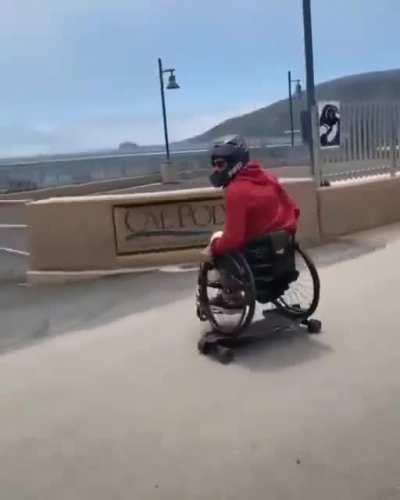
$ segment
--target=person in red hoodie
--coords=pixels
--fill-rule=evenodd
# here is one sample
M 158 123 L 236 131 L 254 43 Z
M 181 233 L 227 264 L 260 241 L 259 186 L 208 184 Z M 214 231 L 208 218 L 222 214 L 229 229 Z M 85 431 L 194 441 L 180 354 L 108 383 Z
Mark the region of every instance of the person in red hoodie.
M 285 190 L 276 177 L 266 172 L 258 161 L 250 161 L 249 150 L 244 140 L 238 136 L 234 136 L 219 144 L 214 145 L 211 151 L 212 173 L 209 178 L 213 186 L 224 188 L 225 202 L 225 222 L 223 232 L 218 232 L 213 235 L 209 244 L 204 253 L 209 256 L 218 256 L 242 249 L 250 242 L 268 233 L 280 230 L 285 230 L 292 234 L 296 233 L 300 211 L 296 203 Z
M 298 206 L 285 190 L 276 177 L 266 172 L 258 161 L 250 161 L 249 150 L 244 140 L 238 136 L 234 136 L 219 144 L 214 145 L 211 152 L 212 172 L 210 179 L 212 186 L 224 188 L 225 202 L 225 220 L 224 229 L 213 234 L 209 244 L 202 254 L 209 258 L 220 256 L 238 250 L 242 250 L 247 244 L 268 233 L 280 230 L 285 230 L 292 234 L 296 233 L 298 220 L 300 213 Z M 234 292 L 225 293 L 224 291 L 212 300 L 214 306 L 234 311 L 241 308 L 241 295 Z M 229 279 L 223 275 L 215 278 L 225 282 L 225 286 L 229 289 Z

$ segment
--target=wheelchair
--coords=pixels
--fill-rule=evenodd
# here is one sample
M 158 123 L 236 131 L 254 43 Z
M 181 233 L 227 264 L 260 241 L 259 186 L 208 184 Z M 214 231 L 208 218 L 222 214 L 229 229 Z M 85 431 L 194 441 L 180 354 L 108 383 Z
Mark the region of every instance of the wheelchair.
M 214 258 L 211 262 L 202 263 L 199 271 L 196 296 L 196 314 L 201 321 L 208 321 L 211 326 L 211 331 L 204 334 L 198 342 L 198 348 L 201 354 L 214 354 L 220 362 L 227 364 L 234 359 L 234 349 L 246 336 L 246 331 L 252 322 L 256 311 L 257 302 L 267 307 L 263 312 L 264 318 L 273 311 L 307 328 L 310 334 L 317 334 L 321 332 L 321 322 L 311 318 L 318 306 L 320 295 L 320 279 L 316 268 L 310 257 L 301 248 L 294 236 L 285 231 L 278 231 L 263 236 L 249 244 L 241 251 Z

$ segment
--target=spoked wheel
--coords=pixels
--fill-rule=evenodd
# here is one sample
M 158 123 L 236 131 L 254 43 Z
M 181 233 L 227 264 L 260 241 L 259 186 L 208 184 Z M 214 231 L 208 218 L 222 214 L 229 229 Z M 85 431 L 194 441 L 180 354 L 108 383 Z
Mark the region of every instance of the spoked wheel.
M 233 256 L 229 256 L 215 260 L 215 262 L 203 264 L 199 273 L 198 291 L 200 307 L 202 312 L 207 318 L 215 332 L 225 335 L 237 336 L 249 325 L 254 317 L 255 307 L 255 287 L 253 275 L 245 259 L 239 254 Z
M 274 301 L 275 306 L 282 311 L 288 316 L 296 319 L 309 318 L 316 310 L 318 306 L 320 295 L 320 282 L 317 270 L 311 259 L 303 250 L 296 246 L 295 251 L 295 261 L 296 269 L 299 274 L 297 280 L 289 284 L 288 288 L 283 295 Z

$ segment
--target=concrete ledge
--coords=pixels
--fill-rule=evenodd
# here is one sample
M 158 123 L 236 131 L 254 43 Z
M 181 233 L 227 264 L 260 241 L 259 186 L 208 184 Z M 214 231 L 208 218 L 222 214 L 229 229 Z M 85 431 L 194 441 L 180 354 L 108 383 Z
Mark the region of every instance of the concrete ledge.
M 32 285 L 43 285 L 47 284 L 60 285 L 71 283 L 86 281 L 91 281 L 97 279 L 121 275 L 132 274 L 136 274 L 156 271 L 160 268 L 154 267 L 149 268 L 127 268 L 111 270 L 81 271 L 72 272 L 54 271 L 26 271 L 26 280 Z
M 29 279 L 32 283 L 67 282 L 133 272 L 154 270 L 162 267 L 195 263 L 200 261 L 200 250 L 207 242 L 211 233 L 223 227 L 224 211 L 223 191 L 210 188 L 198 188 L 186 190 L 134 194 L 55 198 L 27 204 L 30 263 Z M 342 182 L 327 188 L 316 188 L 312 179 L 282 179 L 286 189 L 299 203 L 301 211 L 298 239 L 304 247 L 316 246 L 322 241 L 332 240 L 343 235 L 393 223 L 400 220 L 400 178 L 387 178 L 383 177 L 369 180 Z
M 59 198 L 38 201 L 28 204 L 28 222 L 30 265 L 29 279 L 33 282 L 85 279 L 135 270 L 152 269 L 164 266 L 200 262 L 200 249 L 206 245 L 212 232 L 223 227 L 224 217 L 223 191 L 211 188 L 151 193 Z M 300 204 L 302 214 L 298 236 L 304 246 L 314 246 L 320 242 L 315 185 L 311 179 L 294 179 L 284 181 L 286 188 Z
M 0 224 L 18 225 L 22 224 L 26 224 L 27 213 L 27 209 L 26 205 L 32 200 L 27 199 L 15 200 L 0 200 Z
M 28 264 L 28 257 L 26 253 L 4 248 L 0 248 L 0 282 L 12 282 L 25 281 Z
M 95 181 L 78 184 L 73 184 L 61 186 L 55 186 L 34 190 L 9 193 L 0 195 L 0 201 L 19 200 L 38 200 L 52 197 L 81 196 L 132 187 L 161 182 L 161 175 L 156 173 L 143 176 L 127 177 L 102 180 Z
M 28 231 L 26 225 L 8 225 L 0 224 L 0 248 L 4 248 L 18 251 L 22 252 L 26 252 L 28 243 Z
M 400 220 L 400 178 L 387 178 L 383 177 L 362 181 L 342 183 L 318 190 L 318 198 L 320 214 L 320 221 L 323 239 L 331 239 L 338 236 L 390 224 Z

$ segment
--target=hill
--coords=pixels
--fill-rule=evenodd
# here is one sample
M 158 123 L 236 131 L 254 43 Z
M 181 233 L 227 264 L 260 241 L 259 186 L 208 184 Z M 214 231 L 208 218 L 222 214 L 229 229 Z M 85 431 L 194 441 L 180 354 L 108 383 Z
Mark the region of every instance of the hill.
M 400 69 L 374 72 L 348 76 L 322 83 L 316 86 L 317 99 L 321 100 L 330 99 L 345 102 L 368 102 L 388 100 L 400 100 Z M 227 120 L 204 133 L 187 140 L 191 143 L 206 144 L 211 142 L 219 137 L 230 134 L 237 133 L 249 138 L 282 137 L 285 131 L 289 129 L 288 99 L 285 99 L 247 114 Z M 294 98 L 295 129 L 300 127 L 300 111 L 306 107 L 306 95 L 304 90 L 299 98 Z

